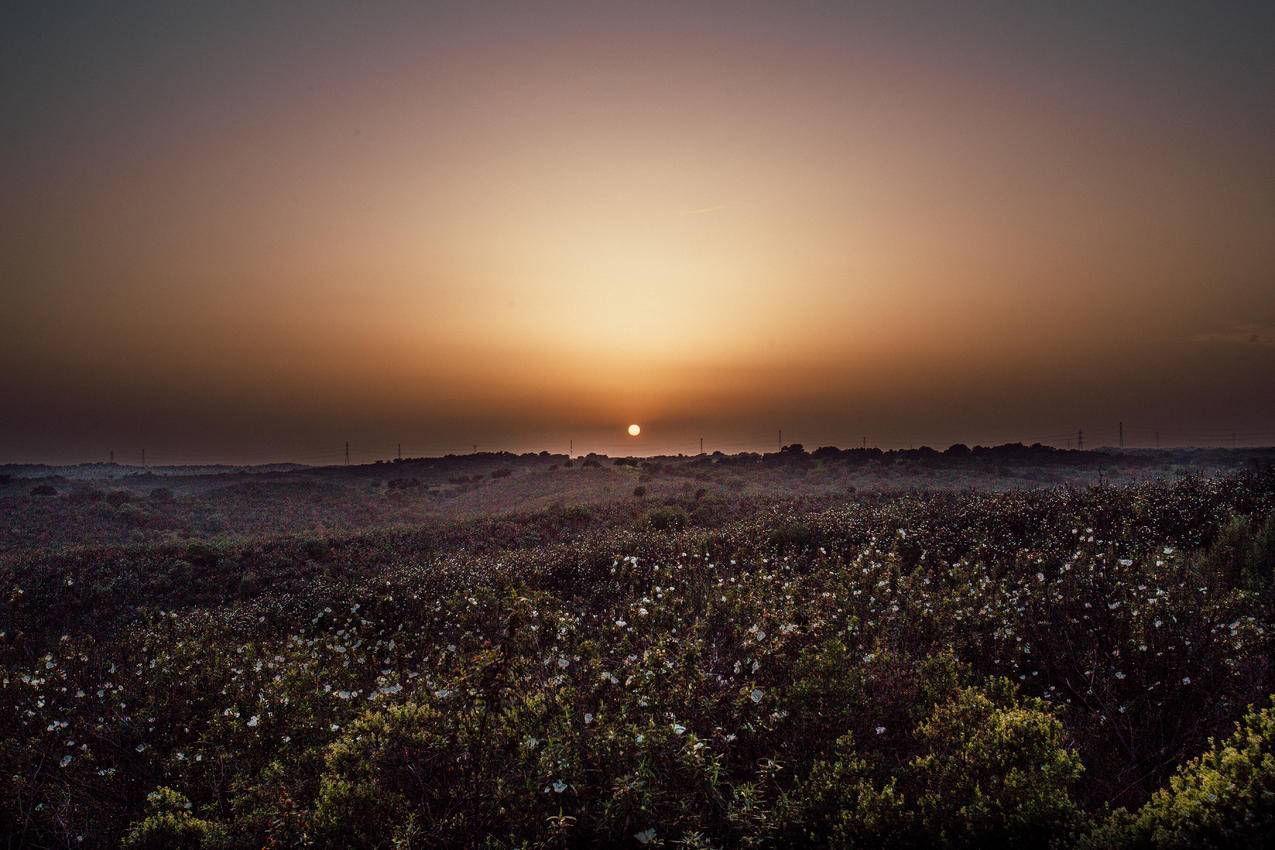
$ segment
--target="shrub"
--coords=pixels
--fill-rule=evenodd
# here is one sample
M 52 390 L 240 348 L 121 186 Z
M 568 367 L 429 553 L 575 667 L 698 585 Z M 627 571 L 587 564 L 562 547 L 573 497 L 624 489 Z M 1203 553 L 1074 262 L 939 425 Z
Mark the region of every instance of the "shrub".
M 647 493 L 647 487 L 639 485 L 633 491 L 633 495 L 638 498 L 644 498 Z
M 123 838 L 120 845 L 123 850 L 196 850 L 204 845 L 214 833 L 215 826 L 212 822 L 195 817 L 192 813 L 192 805 L 186 797 L 170 788 L 161 787 L 147 795 L 146 816 L 131 826 Z
M 56 496 L 58 491 L 53 486 L 45 484 L 46 485 L 37 485 L 30 490 L 30 495 L 35 496 Z
M 1247 712 L 1236 725 L 1234 735 L 1221 742 L 1211 742 L 1207 752 L 1180 767 L 1170 781 L 1169 787 L 1156 792 L 1129 828 L 1131 846 L 1162 848 L 1254 848 L 1269 847 L 1275 832 L 1275 697 L 1269 706 Z
M 847 734 L 837 741 L 833 757 L 816 762 L 808 775 L 791 793 L 780 798 L 775 814 L 772 836 L 773 844 L 784 847 L 822 846 L 831 847 L 888 847 L 906 845 L 914 829 L 914 819 L 893 779 L 879 787 L 873 782 L 870 765 L 855 753 L 852 736 Z
M 951 700 L 935 708 L 930 718 L 916 730 L 925 752 L 913 760 L 909 773 L 919 787 L 917 810 L 926 833 L 950 846 L 1040 847 L 1066 845 L 1082 824 L 1081 810 L 1069 793 L 1083 770 L 1078 755 L 1066 747 L 1062 725 L 1039 699 L 1020 698 L 1008 679 L 993 679 L 983 688 L 964 688 Z
M 1242 581 L 1250 590 L 1269 591 L 1275 586 L 1275 513 L 1272 513 L 1255 533 L 1248 557 L 1242 574 Z
M 491 474 L 491 479 L 497 479 L 509 477 L 512 473 L 513 469 L 505 467 L 493 471 Z
M 810 545 L 815 537 L 815 531 L 807 524 L 794 520 L 777 520 L 769 532 L 769 540 L 771 544 L 781 548 L 786 546 L 801 547 Z
M 586 505 L 572 505 L 563 509 L 562 516 L 563 520 L 572 523 L 585 523 L 592 519 L 593 513 L 591 509 Z
M 690 517 L 686 510 L 674 505 L 655 508 L 648 512 L 645 517 L 645 524 L 658 531 L 679 531 L 684 529 L 689 525 Z
M 1204 571 L 1227 587 L 1238 587 L 1259 593 L 1269 589 L 1275 576 L 1275 513 L 1259 524 L 1247 516 L 1233 516 L 1222 528 L 1202 557 Z
M 1247 559 L 1250 553 L 1253 537 L 1251 520 L 1244 516 L 1233 516 L 1222 528 L 1204 555 L 1203 566 L 1208 573 L 1226 587 L 1236 587 L 1240 585 Z

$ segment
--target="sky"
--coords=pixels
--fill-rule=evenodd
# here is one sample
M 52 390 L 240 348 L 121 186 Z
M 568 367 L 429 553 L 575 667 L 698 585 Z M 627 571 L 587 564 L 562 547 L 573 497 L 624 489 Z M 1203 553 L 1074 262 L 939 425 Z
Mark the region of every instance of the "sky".
M 779 443 L 898 446 L 1044 441 L 1063 446 L 1082 428 L 1089 446 L 1115 443 L 1123 421 L 1128 445 L 1275 444 L 1275 21 L 1273 3 L 1156 3 L 376 3 L 4 3 L 0 26 L 0 462 L 122 461 L 181 462 L 340 462 L 348 440 L 353 461 L 494 449 L 634 453 L 771 450 Z

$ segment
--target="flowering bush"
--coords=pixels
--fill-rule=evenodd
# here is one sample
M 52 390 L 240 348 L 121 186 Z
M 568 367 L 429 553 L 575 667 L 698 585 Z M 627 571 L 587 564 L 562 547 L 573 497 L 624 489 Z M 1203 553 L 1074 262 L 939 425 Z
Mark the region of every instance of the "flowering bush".
M 23 551 L 0 557 L 6 604 L 0 611 L 0 829 L 14 846 L 333 846 L 847 846 L 1181 846 L 1206 840 L 1242 842 L 1269 821 L 1271 712 L 1243 713 L 1275 690 L 1269 588 L 1215 563 L 1220 551 L 1240 552 L 1258 566 L 1275 504 L 1275 477 L 1251 475 L 1094 489 L 685 501 L 688 520 L 655 528 L 634 500 L 445 524 L 316 535 Z M 1210 745 L 1244 716 L 1239 733 Z

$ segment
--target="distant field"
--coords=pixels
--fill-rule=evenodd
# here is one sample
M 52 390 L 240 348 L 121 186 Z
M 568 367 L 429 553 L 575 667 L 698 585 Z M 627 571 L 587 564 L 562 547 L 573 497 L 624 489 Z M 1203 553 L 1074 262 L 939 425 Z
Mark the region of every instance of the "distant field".
M 0 616 L 0 825 L 11 846 L 248 847 L 869 846 L 1218 846 L 1252 839 L 1270 812 L 1275 741 L 1275 480 L 1269 452 L 1070 453 L 1010 447 L 970 454 L 848 452 L 637 460 L 487 455 L 355 467 L 119 474 L 10 469 L 0 497 L 2 612 Z
M 1269 468 L 1275 461 L 1275 449 L 1128 450 L 1066 451 L 1013 444 L 994 448 L 900 451 L 818 449 L 766 454 L 680 456 L 648 458 L 491 453 L 354 466 L 172 467 L 147 469 L 99 464 L 70 467 L 0 466 L 0 550 L 76 544 L 137 544 L 167 540 L 235 538 L 284 533 L 321 532 L 436 522 L 577 505 L 631 504 L 630 513 L 662 500 L 819 497 L 840 498 L 855 494 L 944 490 L 998 490 L 1128 483 Z

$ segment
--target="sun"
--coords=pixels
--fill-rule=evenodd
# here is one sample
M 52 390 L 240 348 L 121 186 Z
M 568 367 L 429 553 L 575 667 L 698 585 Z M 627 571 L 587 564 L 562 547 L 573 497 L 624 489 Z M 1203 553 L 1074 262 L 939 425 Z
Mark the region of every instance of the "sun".
M 631 424 L 627 429 L 629 435 L 634 437 L 638 436 L 641 432 L 641 427 L 637 424 Z

